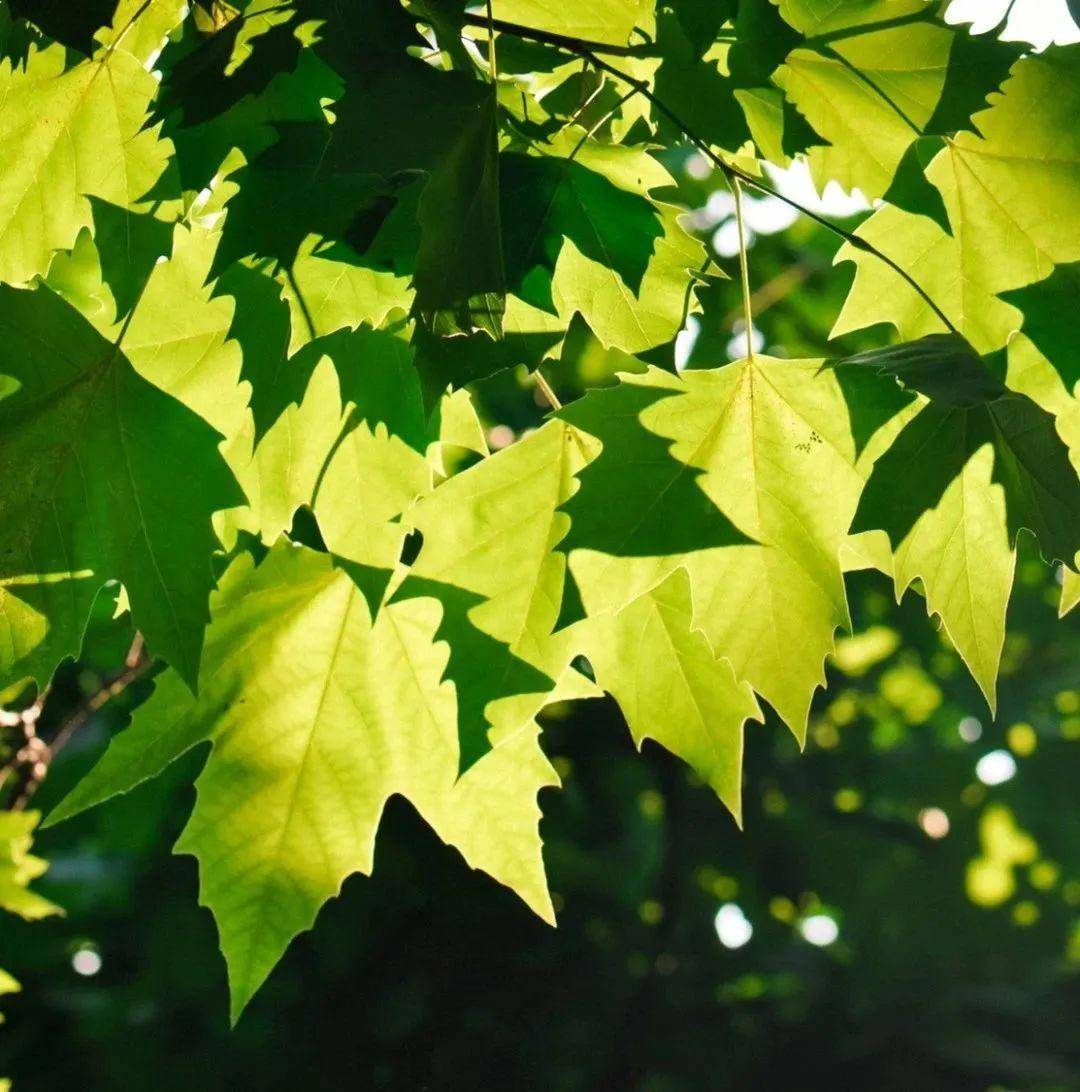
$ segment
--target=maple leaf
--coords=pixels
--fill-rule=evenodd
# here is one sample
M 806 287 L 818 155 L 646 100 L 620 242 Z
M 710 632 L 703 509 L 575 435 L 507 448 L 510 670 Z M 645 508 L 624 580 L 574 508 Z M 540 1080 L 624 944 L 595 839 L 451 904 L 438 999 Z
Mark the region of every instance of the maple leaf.
M 879 367 L 930 398 L 874 465 L 852 524 L 852 532 L 884 528 L 892 543 L 894 576 L 898 597 L 916 579 L 921 580 L 930 612 L 937 614 L 994 709 L 995 685 L 1005 630 L 1005 611 L 1012 585 L 1016 535 L 1022 527 L 1034 533 L 1047 559 L 1071 562 L 1080 547 L 1080 483 L 1051 415 L 1026 396 L 1008 391 L 961 337 L 932 335 L 919 344 L 862 355 L 856 362 Z
M 583 606 L 590 615 L 619 609 L 681 567 L 688 569 L 693 590 L 694 620 L 716 652 L 772 704 L 801 739 L 813 690 L 824 681 L 823 660 L 832 647 L 835 628 L 850 624 L 838 552 L 863 486 L 856 447 L 838 380 L 817 361 L 785 361 L 759 357 L 711 371 L 686 372 L 680 379 L 654 369 L 640 376 L 624 375 L 618 387 L 592 393 L 560 413 L 564 419 L 601 440 L 603 451 L 580 475 L 580 488 L 564 507 L 572 526 L 562 544 Z
M 19 678 L 22 671 L 46 679 L 60 656 L 77 651 L 92 600 L 104 581 L 120 580 L 127 590 L 135 616 L 151 647 L 173 664 L 189 685 L 195 686 L 203 630 L 208 619 L 207 597 L 213 584 L 209 558 L 215 542 L 210 521 L 213 512 L 241 502 L 242 496 L 217 449 L 221 436 L 193 412 L 139 375 L 116 343 L 108 342 L 47 287 L 29 291 L 0 286 L 0 324 L 4 345 L 2 370 L 21 385 L 0 403 L 0 459 L 7 470 L 1 490 L 6 519 L 0 534 L 0 570 L 5 600 L 13 596 L 46 616 L 51 633 L 44 653 L 20 649 L 3 664 L 6 678 Z
M 385 606 L 373 623 L 362 592 L 330 557 L 282 541 L 258 567 L 242 556 L 222 579 L 204 655 L 200 696 L 194 699 L 170 673 L 96 767 L 50 817 L 50 824 L 134 787 L 204 740 L 214 744 L 197 784 L 198 802 L 176 849 L 199 858 L 201 899 L 215 914 L 229 971 L 234 1022 L 295 935 L 311 926 L 319 908 L 355 870 L 371 873 L 376 829 L 386 800 L 396 792 L 406 796 L 446 842 L 457 847 L 469 863 L 512 887 L 543 919 L 554 920 L 540 853 L 536 794 L 558 780 L 538 747 L 536 726 L 521 726 L 498 741 L 487 758 L 459 779 L 454 688 L 440 681 L 447 656 L 435 637 L 439 607 L 419 601 Z

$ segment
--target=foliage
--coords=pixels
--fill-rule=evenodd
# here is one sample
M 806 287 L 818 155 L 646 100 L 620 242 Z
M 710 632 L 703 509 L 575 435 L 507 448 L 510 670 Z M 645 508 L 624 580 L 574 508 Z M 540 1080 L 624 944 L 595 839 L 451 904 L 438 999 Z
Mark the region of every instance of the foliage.
M 104 630 L 134 639 L 129 670 L 155 658 L 154 692 L 51 821 L 130 791 L 203 743 L 211 744 L 180 850 L 195 854 L 228 965 L 234 1021 L 288 946 L 351 872 L 372 870 L 376 826 L 389 796 L 406 796 L 443 839 L 550 920 L 538 831 L 538 791 L 559 781 L 540 747 L 537 716 L 554 703 L 611 693 L 637 741 L 653 737 L 689 763 L 739 817 L 743 725 L 768 703 L 801 743 L 839 631 L 852 627 L 845 572 L 871 566 L 922 594 L 993 707 L 1021 529 L 1034 536 L 1045 561 L 1067 570 L 1066 610 L 1080 553 L 1080 422 L 1067 295 L 1080 255 L 1080 46 L 1033 53 L 946 23 L 939 3 L 852 0 L 823 9 L 804 0 L 578 5 L 495 0 L 489 13 L 444 0 L 209 4 L 123 0 L 108 12 L 21 1 L 2 13 L 3 136 L 11 165 L 0 182 L 3 500 L 0 683 L 15 703 Z M 820 187 L 830 180 L 885 200 L 835 255 L 857 270 L 834 335 L 889 323 L 911 345 L 868 353 L 755 354 L 749 285 L 744 283 L 746 356 L 731 363 L 699 347 L 686 370 L 679 333 L 706 320 L 723 275 L 699 237 L 672 168 L 690 145 L 731 185 L 741 234 L 744 188 L 772 192 L 770 167 L 804 157 Z M 524 367 L 554 413 L 534 434 L 489 454 L 468 393 Z M 554 392 L 585 377 L 589 393 L 563 406 Z M 579 365 L 582 346 L 605 362 L 591 382 Z

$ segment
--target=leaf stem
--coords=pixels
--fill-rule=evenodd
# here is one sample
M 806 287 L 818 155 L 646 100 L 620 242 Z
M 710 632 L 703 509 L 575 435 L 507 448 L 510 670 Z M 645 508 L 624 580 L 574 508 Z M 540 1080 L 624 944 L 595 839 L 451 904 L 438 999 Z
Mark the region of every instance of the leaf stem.
M 739 253 L 746 348 L 746 357 L 751 363 L 754 359 L 752 310 L 750 293 L 747 245 L 743 213 L 741 184 L 738 177 L 730 178 L 734 200 L 739 242 Z

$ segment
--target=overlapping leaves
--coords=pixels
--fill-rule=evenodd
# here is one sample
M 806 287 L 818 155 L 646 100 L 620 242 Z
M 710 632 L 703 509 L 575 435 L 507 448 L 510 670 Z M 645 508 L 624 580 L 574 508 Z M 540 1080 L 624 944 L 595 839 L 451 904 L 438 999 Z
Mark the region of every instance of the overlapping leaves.
M 202 898 L 217 918 L 237 1016 L 288 945 L 353 871 L 371 871 L 375 833 L 387 797 L 405 795 L 442 838 L 551 919 L 538 832 L 537 791 L 558 782 L 539 745 L 536 719 L 548 703 L 610 692 L 639 745 L 651 738 L 688 762 L 739 817 L 743 729 L 769 705 L 800 739 L 838 629 L 850 625 L 843 572 L 854 532 L 901 592 L 916 582 L 992 703 L 1019 530 L 1033 533 L 1046 560 L 1066 566 L 1062 611 L 1075 603 L 1080 511 L 1075 290 L 1080 251 L 1079 69 L 1075 47 L 1021 58 L 1021 47 L 944 22 L 940 5 L 914 0 L 551 3 L 493 0 L 492 20 L 461 3 L 305 0 L 184 6 L 172 0 L 64 6 L 19 0 L 0 50 L 0 130 L 8 156 L 0 177 L 0 464 L 0 674 L 44 684 L 61 658 L 77 654 L 94 596 L 119 582 L 150 651 L 166 664 L 151 697 L 54 819 L 125 791 L 207 742 L 195 809 L 179 847 L 199 857 Z M 888 322 L 911 345 L 839 364 L 761 355 L 679 375 L 668 369 L 712 259 L 674 195 L 672 143 L 718 148 L 747 175 L 804 154 L 815 177 L 885 199 L 838 257 L 858 264 L 835 334 Z M 492 455 L 465 387 L 515 367 L 559 366 L 572 329 L 634 369 Z

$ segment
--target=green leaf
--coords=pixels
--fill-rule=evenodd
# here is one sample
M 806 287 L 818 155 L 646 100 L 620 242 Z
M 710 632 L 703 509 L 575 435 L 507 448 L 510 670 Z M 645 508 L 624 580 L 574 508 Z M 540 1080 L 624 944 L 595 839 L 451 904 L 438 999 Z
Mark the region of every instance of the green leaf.
M 871 199 L 886 194 L 918 138 L 925 135 L 948 136 L 975 126 L 971 115 L 985 107 L 988 95 L 999 88 L 1022 51 L 1016 44 L 1000 42 L 995 34 L 972 36 L 964 28 L 944 24 L 931 7 L 915 3 L 898 17 L 883 10 L 863 13 L 884 16 L 873 20 L 857 13 L 858 5 L 839 5 L 851 22 L 846 27 L 826 16 L 834 31 L 791 52 L 774 78 L 828 146 L 810 148 L 809 162 L 819 188 L 832 178 L 848 189 L 857 186 Z M 804 28 L 812 25 L 807 17 L 795 21 Z M 921 8 L 925 18 L 913 18 Z
M 1015 567 L 1015 539 L 1021 527 L 1034 533 L 1046 558 L 1071 562 L 1080 547 L 1080 482 L 1051 415 L 1028 398 L 993 383 L 954 388 L 949 383 L 958 363 L 953 338 L 920 347 L 920 387 L 926 391 L 946 390 L 947 398 L 924 406 L 873 466 L 851 528 L 853 533 L 883 528 L 888 534 L 893 550 L 893 570 L 898 597 L 915 579 L 921 580 L 929 612 L 938 615 L 994 710 L 997 672 L 1004 638 L 1005 614 Z M 929 380 L 936 364 L 942 377 Z
M 688 569 L 693 590 L 694 622 L 716 654 L 730 660 L 739 679 L 748 681 L 802 739 L 812 693 L 824 682 L 823 661 L 832 649 L 835 628 L 850 625 L 839 555 L 863 483 L 840 382 L 817 361 L 786 361 L 759 357 L 714 370 L 687 372 L 680 379 L 654 369 L 640 376 L 623 376 L 619 387 L 591 393 L 559 415 L 601 441 L 603 453 L 580 474 L 580 489 L 563 508 L 571 518 L 571 530 L 561 544 L 585 608 L 591 615 L 619 609 L 681 567 Z
M 383 607 L 374 623 L 357 585 L 328 557 L 282 541 L 257 568 L 242 556 L 223 578 L 205 648 L 200 697 L 191 698 L 171 673 L 161 677 L 153 696 L 100 762 L 50 818 L 52 823 L 135 786 L 205 739 L 214 744 L 199 781 L 196 807 L 176 849 L 199 857 L 201 900 L 215 914 L 228 967 L 234 1022 L 296 934 L 310 927 L 320 907 L 352 872 L 372 870 L 375 831 L 386 800 L 397 792 L 408 798 L 444 841 L 459 848 L 468 863 L 512 887 L 544 920 L 554 920 L 541 860 L 536 794 L 558 780 L 539 749 L 535 725 L 524 725 L 497 740 L 491 753 L 459 780 L 453 687 L 440 681 L 447 655 L 434 638 L 439 608 L 420 601 Z
M 600 162 L 601 148 L 585 143 L 575 159 L 547 156 L 508 154 L 502 158 L 502 182 L 505 199 L 504 229 L 510 285 L 521 294 L 538 265 L 553 274 L 566 240 L 584 257 L 611 270 L 631 292 L 638 292 L 657 241 L 663 233 L 657 209 L 643 193 L 642 176 L 654 185 L 664 182 L 656 164 L 643 153 L 627 147 L 610 148 Z
M 212 580 L 209 557 L 215 543 L 209 520 L 213 513 L 243 500 L 216 447 L 221 437 L 198 416 L 137 374 L 117 344 L 108 342 L 48 288 L 26 291 L 0 287 L 0 329 L 5 347 L 0 369 L 20 382 L 20 389 L 0 402 L 0 459 L 8 470 L 2 490 L 6 519 L 0 535 L 0 571 L 5 598 L 14 597 L 44 613 L 69 654 L 76 652 L 92 599 L 105 580 L 121 580 L 130 596 L 133 614 L 152 649 L 173 664 L 188 683 L 194 687 Z M 54 665 L 33 663 L 34 673 L 41 682 Z M 4 658 L 4 675 L 21 670 L 19 662 Z
M 363 325 L 379 328 L 396 312 L 403 318 L 414 301 L 414 293 L 407 279 L 390 270 L 374 268 L 346 244 L 321 242 L 314 236 L 309 236 L 301 244 L 282 286 L 282 295 L 289 307 L 291 332 L 288 351 L 291 356 L 311 341 L 343 329 L 355 329 Z
M 54 251 L 73 247 L 80 230 L 92 224 L 91 196 L 125 210 L 167 212 L 169 208 L 152 204 L 162 196 L 153 192 L 165 175 L 172 146 L 159 139 L 157 129 L 145 127 L 158 83 L 127 48 L 126 37 L 91 60 L 65 68 L 65 50 L 58 45 L 32 51 L 24 69 L 0 61 L 0 142 L 6 150 L 7 165 L 0 179 L 0 281 L 21 285 L 47 270 Z
M 714 44 L 702 55 L 687 37 L 680 21 L 660 10 L 657 29 L 657 42 L 663 58 L 653 77 L 654 88 L 658 99 L 679 118 L 681 123 L 710 144 L 735 153 L 749 136 L 747 123 L 735 97 L 736 83 L 730 76 L 728 63 L 729 47 L 725 44 Z M 655 108 L 652 115 L 660 135 L 673 142 L 683 139 L 683 133 L 665 111 Z
M 419 555 L 391 601 L 420 597 L 435 597 L 444 607 L 438 637 L 450 645 L 446 673 L 456 686 L 458 702 L 458 730 L 463 771 L 489 750 L 489 726 L 499 728 L 503 714 L 511 717 L 512 728 L 538 713 L 574 655 L 568 633 L 552 636 L 561 595 L 566 558 L 554 548 L 565 533 L 568 519 L 559 509 L 566 500 L 585 455 L 583 440 L 561 422 L 550 422 L 534 434 L 447 480 L 409 512 L 408 521 L 424 537 Z
M 349 571 L 366 592 L 372 613 L 377 611 L 398 560 L 407 529 L 396 519 L 409 509 L 415 500 L 432 489 L 432 471 L 426 458 L 380 424 L 373 428 L 355 416 L 347 422 L 320 472 L 312 492 L 314 513 L 326 545 L 334 554 L 353 563 Z
M 971 261 L 962 235 L 949 235 L 929 218 L 886 206 L 875 212 L 858 230 L 858 235 L 908 271 L 978 351 L 986 354 L 1003 347 L 1022 321 L 1019 311 L 994 295 L 995 266 Z M 942 323 L 919 294 L 879 257 L 846 242 L 836 254 L 836 262 L 850 261 L 856 265 L 855 280 L 831 332 L 833 338 L 884 322 L 892 323 L 906 341 L 942 331 Z
M 923 13 L 932 7 L 931 0 L 841 0 L 837 3 L 822 4 L 817 0 L 771 0 L 778 4 L 781 15 L 792 26 L 806 35 L 818 35 L 881 23 L 906 20 Z
M 608 265 L 592 261 L 578 250 L 570 239 L 565 242 L 556 265 L 552 286 L 552 298 L 559 315 L 567 326 L 574 314 L 581 314 L 604 346 L 618 348 L 628 353 L 639 353 L 671 341 L 682 328 L 691 298 L 692 274 L 704 264 L 704 248 L 679 224 L 680 212 L 675 206 L 659 205 L 663 236 L 657 240 L 653 257 L 645 271 L 639 289 L 632 292 L 616 271 Z
M 998 295 L 1047 278 L 1055 263 L 1075 262 L 1080 254 L 1080 145 L 1069 112 L 1080 94 L 1076 47 L 1054 48 L 1019 62 L 994 105 L 974 118 L 982 137 L 960 132 L 930 164 L 927 176 L 942 193 L 952 230 L 950 237 L 929 221 L 888 207 L 878 210 L 859 230 L 859 234 L 909 272 L 981 354 L 1002 348 L 1024 320 L 1019 311 Z M 834 328 L 833 337 L 881 321 L 892 322 L 906 340 L 941 330 L 941 322 L 916 292 L 879 258 L 846 244 L 837 254 L 837 261 L 853 260 L 858 268 L 855 283 Z
M 48 868 L 47 862 L 30 854 L 33 832 L 40 818 L 40 813 L 33 811 L 0 811 L 0 908 L 28 920 L 34 920 L 63 913 L 62 909 L 29 889 L 30 883 L 42 875 Z M 3 976 L 9 985 L 0 992 L 11 992 L 11 976 Z
M 682 326 L 687 310 L 691 271 L 702 267 L 705 248 L 681 227 L 677 207 L 651 200 L 649 191 L 670 185 L 674 179 L 644 148 L 604 144 L 586 138 L 586 133 L 570 126 L 546 147 L 542 156 L 503 155 L 504 233 L 510 289 L 533 305 L 557 313 L 564 329 L 578 312 L 605 345 L 636 353 L 672 340 Z
M 931 134 L 949 135 L 974 127 L 973 116 L 987 106 L 988 95 L 999 89 L 1006 79 L 1012 66 L 1024 53 L 1023 43 L 1001 41 L 998 36 L 1004 28 L 1000 26 L 989 32 L 978 35 L 957 28 L 954 34 L 944 86 L 933 115 L 926 124 L 924 131 Z
M 619 702 L 638 748 L 650 737 L 684 760 L 711 786 L 741 825 L 741 796 L 743 729 L 747 719 L 761 719 L 761 713 L 749 685 L 738 682 L 729 661 L 716 658 L 703 635 L 692 627 L 690 583 L 685 572 L 680 570 L 615 614 L 587 622 L 583 648 L 595 671 L 597 683 Z
M 441 336 L 483 331 L 496 340 L 501 337 L 506 288 L 501 235 L 498 150 L 498 107 L 493 93 L 480 101 L 446 156 L 433 171 L 421 197 L 418 214 L 421 230 L 414 277 L 416 313 L 432 332 Z
M 639 7 L 638 0 L 592 0 L 587 4 L 559 4 L 546 0 L 493 0 L 493 13 L 495 18 L 553 33 L 616 45 L 626 44 L 635 25 Z
M 884 195 L 907 149 L 930 121 L 943 90 L 955 32 L 940 25 L 930 22 L 873 29 L 815 48 L 798 48 L 788 55 L 775 80 L 828 145 L 810 149 L 809 166 L 820 189 L 829 180 L 837 180 L 845 189 L 860 188 L 870 200 Z
M 503 336 L 497 341 L 481 331 L 465 337 L 438 337 L 420 328 L 414 334 L 415 364 L 422 386 L 425 405 L 433 406 L 448 388 L 456 389 L 522 364 L 532 372 L 546 359 L 556 354 L 565 334 L 565 324 L 561 319 L 510 294 L 506 300 L 506 310 L 503 316 Z
M 1056 48 L 1018 62 L 995 105 L 973 118 L 982 137 L 966 131 L 957 135 L 927 169 L 931 181 L 941 190 L 959 247 L 962 268 L 981 268 L 989 289 L 995 294 L 1043 279 L 1055 263 L 1080 261 L 1080 134 L 1073 123 L 1080 96 L 1080 46 Z

